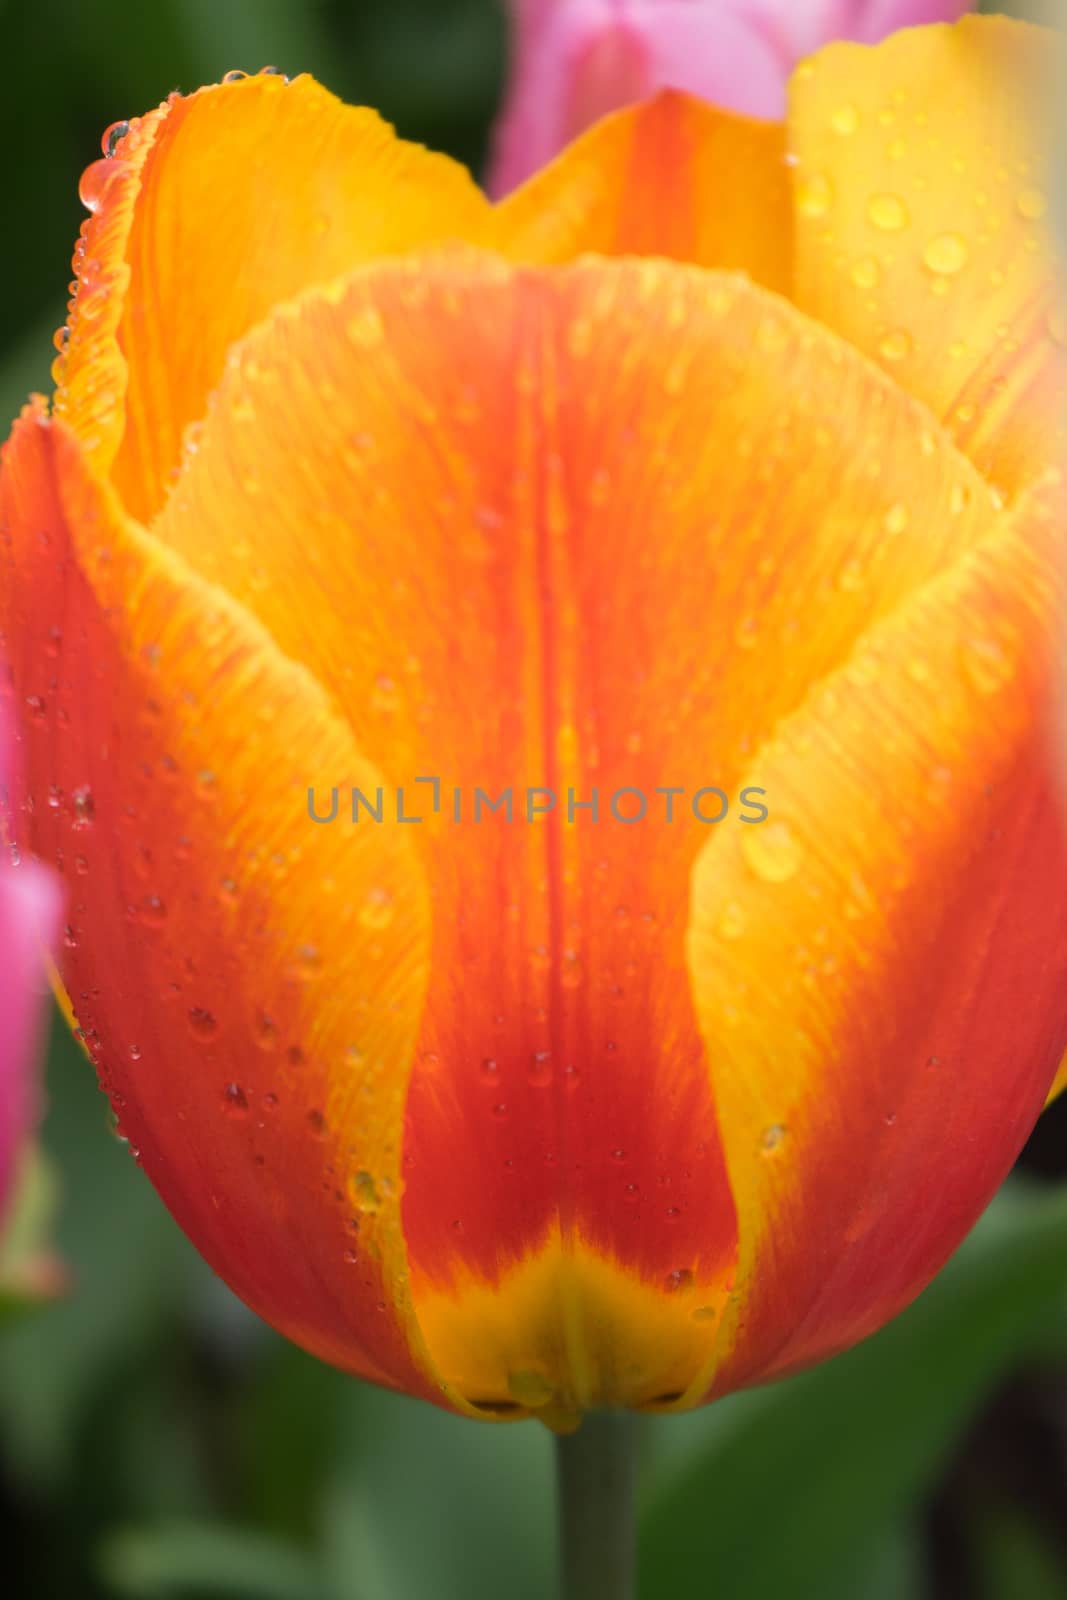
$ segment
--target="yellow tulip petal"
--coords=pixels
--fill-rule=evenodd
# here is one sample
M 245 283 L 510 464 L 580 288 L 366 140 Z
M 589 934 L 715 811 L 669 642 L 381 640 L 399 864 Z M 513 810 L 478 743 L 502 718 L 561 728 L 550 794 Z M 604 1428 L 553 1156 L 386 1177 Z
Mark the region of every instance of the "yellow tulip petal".
M 496 207 L 492 237 L 497 247 L 511 259 L 545 264 L 568 261 L 582 254 L 663 256 L 719 268 L 740 270 L 765 287 L 786 290 L 791 278 L 792 223 L 783 127 L 729 114 L 678 91 L 665 91 L 651 100 L 605 118 L 567 148 L 552 163 Z
M 270 74 L 205 88 L 135 122 L 113 155 L 88 171 L 82 189 L 95 208 L 74 264 L 80 280 L 56 402 L 57 412 L 91 443 L 98 468 L 109 468 L 127 507 L 143 521 L 159 509 L 179 460 L 184 430 L 201 417 L 231 344 L 279 303 L 312 283 L 324 282 L 365 260 L 439 238 L 478 236 L 490 208 L 466 171 L 454 162 L 399 140 L 372 110 L 347 107 L 309 77 L 286 80 Z
M 793 297 L 801 308 L 872 356 L 905 388 L 925 401 L 987 478 L 1010 494 L 1062 457 L 1067 415 L 1067 325 L 1050 236 L 1047 188 L 1054 175 L 1042 172 L 1055 53 L 1048 33 L 1005 18 L 968 18 L 956 26 L 904 30 L 873 50 L 845 43 L 832 46 L 798 68 L 791 86 L 789 141 L 795 157 L 796 264 Z

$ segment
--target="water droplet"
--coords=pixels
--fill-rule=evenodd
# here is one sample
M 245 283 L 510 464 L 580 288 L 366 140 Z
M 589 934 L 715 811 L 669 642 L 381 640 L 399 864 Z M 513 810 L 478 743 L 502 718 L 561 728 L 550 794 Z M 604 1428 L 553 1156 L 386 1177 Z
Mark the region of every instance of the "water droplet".
M 246 79 L 248 75 L 244 70 L 238 69 L 231 69 L 223 74 L 222 83 L 227 84 L 237 82 Z
M 829 178 L 822 174 L 813 174 L 800 180 L 797 186 L 796 195 L 797 209 L 801 214 L 810 218 L 819 218 L 825 216 L 833 203 L 833 188 Z
M 237 1083 L 231 1082 L 224 1087 L 223 1094 L 223 1104 L 227 1115 L 234 1118 L 242 1118 L 248 1113 L 248 1102 L 245 1093 Z
M 35 721 L 39 721 L 44 718 L 46 710 L 45 701 L 39 696 L 35 695 L 31 695 L 26 697 L 25 703 L 30 717 Z
M 779 1149 L 786 1135 L 786 1128 L 780 1124 L 774 1124 L 765 1129 L 761 1138 L 761 1148 L 764 1153 L 769 1154 L 773 1153 Z
M 959 234 L 947 233 L 936 237 L 928 243 L 923 253 L 923 261 L 927 268 L 937 274 L 944 276 L 954 275 L 965 267 L 969 259 L 967 243 Z
M 549 1085 L 552 1080 L 551 1055 L 549 1051 L 543 1050 L 534 1053 L 531 1057 L 527 1071 L 528 1080 L 532 1086 L 541 1087 Z
M 510 1397 L 520 1404 L 533 1409 L 539 1409 L 549 1404 L 554 1397 L 554 1390 L 544 1372 L 535 1368 L 511 1370 L 507 1376 L 507 1386 Z
M 501 1102 L 492 1105 L 492 1114 L 497 1117 L 504 1117 L 507 1113 L 507 1105 Z
M 1043 217 L 1047 210 L 1047 199 L 1043 192 L 1035 188 L 1029 188 L 1021 191 L 1017 199 L 1017 208 L 1019 212 L 1025 219 L 1036 221 Z
M 858 287 L 865 289 L 872 289 L 878 284 L 881 274 L 880 266 L 874 258 L 869 256 L 860 259 L 854 263 L 850 275 L 853 283 Z
M 667 1293 L 673 1293 L 684 1292 L 692 1288 L 694 1279 L 692 1271 L 686 1268 L 679 1268 L 668 1273 L 664 1280 L 664 1288 Z
M 912 348 L 912 338 L 905 330 L 891 330 L 884 335 L 879 346 L 880 352 L 885 360 L 895 362 L 905 359 L 910 353 Z
M 307 1123 L 313 1133 L 317 1136 L 322 1136 L 325 1132 L 326 1125 L 324 1116 L 321 1110 L 317 1109 L 312 1109 L 307 1114 Z
M 113 158 L 116 154 L 119 145 L 130 131 L 130 125 L 128 121 L 115 121 L 105 130 L 101 140 L 101 148 L 105 157 Z
M 95 804 L 91 790 L 88 786 L 80 786 L 72 791 L 71 800 L 74 819 L 74 826 L 78 828 L 90 825 L 95 814 Z
M 495 1083 L 499 1074 L 499 1064 L 494 1058 L 484 1058 L 481 1064 L 481 1072 L 483 1077 L 490 1083 Z
M 140 910 L 140 920 L 145 926 L 156 927 L 161 926 L 166 922 L 167 914 L 166 906 L 157 895 L 149 895 L 144 898 Z
M 720 936 L 730 940 L 738 938 L 743 934 L 746 926 L 746 918 L 742 907 L 736 902 L 731 901 L 724 906 L 720 914 L 717 924 L 717 930 Z
M 140 1046 L 136 1044 L 132 1044 L 128 1046 L 128 1054 L 130 1059 L 135 1062 L 140 1060 L 142 1056 L 142 1050 Z
M 830 118 L 830 125 L 834 132 L 843 137 L 848 137 L 855 133 L 859 125 L 859 113 L 853 104 L 847 103 L 838 107 L 832 114 Z
M 624 1161 L 626 1157 L 626 1151 L 622 1148 L 615 1148 L 610 1152 L 612 1161 L 620 1162 Z
M 872 225 L 885 232 L 898 232 L 906 228 L 910 220 L 908 211 L 901 197 L 891 193 L 879 193 L 870 198 L 867 208 L 867 216 Z
M 359 920 L 362 926 L 371 929 L 381 929 L 387 927 L 393 919 L 395 912 L 393 897 L 385 888 L 373 887 L 367 893 L 359 914 Z
M 741 843 L 742 854 L 755 876 L 768 883 L 780 883 L 791 879 L 799 868 L 801 857 L 800 848 L 787 824 L 779 821 L 761 823 L 746 830 Z
M 904 504 L 897 502 L 886 513 L 884 520 L 884 526 L 887 533 L 892 534 L 901 534 L 906 528 L 910 519 L 908 508 Z
M 190 1027 L 195 1036 L 205 1041 L 213 1039 L 218 1034 L 218 1022 L 211 1012 L 201 1007 L 191 1007 L 188 1012 L 188 1019 Z
M 356 1209 L 363 1214 L 375 1214 L 381 1205 L 380 1196 L 373 1175 L 365 1170 L 358 1170 L 351 1179 L 349 1187 Z

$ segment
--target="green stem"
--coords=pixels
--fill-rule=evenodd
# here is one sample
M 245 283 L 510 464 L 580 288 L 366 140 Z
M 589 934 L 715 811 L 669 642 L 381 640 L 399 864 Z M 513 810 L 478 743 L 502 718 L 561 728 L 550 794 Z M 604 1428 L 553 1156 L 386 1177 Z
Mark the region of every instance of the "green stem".
M 627 1413 L 588 1413 L 575 1433 L 557 1436 L 557 1477 L 561 1562 L 560 1600 L 634 1600 L 635 1542 L 636 1417 Z

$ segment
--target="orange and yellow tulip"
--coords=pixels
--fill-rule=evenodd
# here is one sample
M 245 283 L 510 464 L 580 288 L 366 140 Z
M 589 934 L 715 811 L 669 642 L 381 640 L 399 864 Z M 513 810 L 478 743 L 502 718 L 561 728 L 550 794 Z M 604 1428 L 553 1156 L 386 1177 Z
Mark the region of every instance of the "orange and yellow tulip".
M 59 961 L 69 1002 L 129 1141 L 179 1223 L 238 1294 L 292 1339 L 342 1368 L 476 1417 L 539 1415 L 561 1428 L 593 1405 L 678 1409 L 815 1361 L 877 1329 L 929 1281 L 990 1198 L 1040 1112 L 1067 1042 L 1067 838 L 1053 775 L 1063 552 L 1059 476 L 1066 330 L 1046 234 L 1033 112 L 1048 43 L 1024 25 L 980 19 L 901 34 L 875 49 L 836 45 L 798 69 L 785 124 L 751 123 L 672 92 L 601 122 L 523 189 L 494 208 L 456 165 L 407 145 L 306 78 L 227 80 L 113 130 L 82 191 L 89 208 L 53 403 L 27 407 L 4 452 L 1 618 L 29 772 L 20 841 L 66 875 L 70 920 Z M 742 791 L 762 791 L 765 821 L 743 821 Z M 472 807 L 511 788 L 517 814 Z

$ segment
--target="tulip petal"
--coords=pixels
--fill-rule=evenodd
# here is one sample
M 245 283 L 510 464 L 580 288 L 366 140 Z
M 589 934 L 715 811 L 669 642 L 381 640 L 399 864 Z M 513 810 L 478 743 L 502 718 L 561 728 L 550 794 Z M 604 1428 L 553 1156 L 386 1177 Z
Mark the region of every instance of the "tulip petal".
M 471 1399 L 495 1406 L 663 1402 L 704 1362 L 733 1267 L 736 1239 L 705 1045 L 698 1036 L 685 959 L 690 873 L 709 829 L 688 810 L 666 826 L 662 802 L 641 830 L 610 820 L 608 799 L 626 787 L 649 796 L 719 784 L 735 802 L 753 754 L 817 680 L 847 661 L 862 634 L 977 545 L 998 515 L 991 492 L 920 407 L 847 346 L 747 280 L 661 262 L 591 262 L 561 270 L 518 270 L 472 252 L 378 265 L 283 309 L 235 350 L 180 483 L 153 531 L 197 571 L 252 611 L 288 657 L 306 664 L 345 713 L 392 796 L 402 787 L 433 901 L 434 959 L 407 1107 L 404 1221 L 416 1308 L 435 1359 Z M 471 816 L 472 794 L 512 790 L 519 809 L 528 786 L 553 788 L 560 801 L 548 818 Z M 566 814 L 566 790 L 587 802 L 597 787 L 605 815 Z M 440 811 L 417 779 L 439 779 Z
M 405 1086 L 427 978 L 429 927 L 425 880 L 402 830 L 379 833 L 313 825 L 307 811 L 307 786 L 324 780 L 374 786 L 376 775 L 313 677 L 278 652 L 258 624 L 123 517 L 112 494 L 91 479 L 73 434 L 28 408 L 5 450 L 2 486 L 3 631 L 23 719 L 28 801 L 23 842 L 62 868 L 71 893 L 60 967 L 83 1034 L 126 1136 L 175 1217 L 220 1274 L 261 1314 L 299 1343 L 350 1371 L 439 1400 L 441 1393 L 404 1296 L 404 1248 L 399 1226 L 400 1136 Z
M 984 542 L 866 635 L 846 664 L 819 684 L 758 753 L 750 775 L 777 798 L 777 830 L 754 841 L 718 834 L 695 866 L 689 958 L 738 1215 L 741 1251 L 734 1308 L 690 1400 L 794 1369 L 856 1342 L 903 1308 L 943 1264 L 1006 1174 L 1041 1108 L 1067 1040 L 1067 837 L 1056 785 L 1057 636 L 1062 622 L 1062 497 L 1041 490 L 1001 517 Z
M 1011 494 L 1064 454 L 1066 324 L 1036 154 L 1048 143 L 1041 110 L 1051 104 L 1054 56 L 1044 32 L 1004 18 L 984 18 L 898 34 L 875 49 L 836 44 L 801 66 L 793 78 L 788 134 L 796 165 L 796 303 L 889 369 L 898 382 L 928 403 L 985 476 Z
M 199 419 L 231 344 L 277 304 L 310 284 L 327 281 L 360 262 L 438 238 L 476 236 L 490 209 L 462 166 L 397 139 L 372 110 L 347 107 L 307 76 L 288 82 L 270 74 L 205 88 L 186 98 L 174 96 L 159 110 L 134 123 L 111 157 L 95 164 L 83 179 L 83 195 L 95 209 L 74 262 L 79 281 L 66 356 L 58 371 L 57 411 L 85 438 L 98 470 L 111 471 L 129 512 L 143 520 L 159 509 L 179 460 L 184 430 Z
M 730 115 L 678 91 L 664 91 L 648 102 L 604 119 L 495 209 L 494 243 L 509 258 L 540 263 L 564 262 L 585 253 L 662 256 L 719 268 L 742 270 L 765 287 L 785 290 L 792 272 L 789 175 L 784 159 L 784 131 L 780 126 Z

